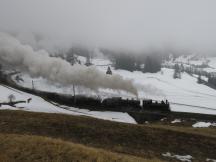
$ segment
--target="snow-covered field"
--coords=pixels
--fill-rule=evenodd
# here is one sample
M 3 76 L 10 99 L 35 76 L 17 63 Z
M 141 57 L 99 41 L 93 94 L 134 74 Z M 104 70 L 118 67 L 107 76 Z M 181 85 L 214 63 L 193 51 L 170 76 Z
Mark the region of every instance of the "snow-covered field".
M 202 84 L 197 84 L 197 78 L 189 75 L 187 73 L 183 73 L 180 79 L 173 79 L 173 69 L 162 68 L 161 72 L 155 73 L 143 73 L 139 71 L 130 72 L 125 70 L 116 70 L 111 67 L 114 74 L 118 74 L 122 76 L 127 79 L 133 79 L 134 83 L 138 90 L 139 97 L 140 99 L 149 98 L 157 100 L 168 100 L 171 104 L 171 110 L 181 112 L 190 112 L 208 114 L 216 114 L 216 90 Z M 72 94 L 73 92 L 72 87 L 63 87 L 59 85 L 50 83 L 42 78 L 34 78 L 33 80 L 29 75 L 23 74 L 21 76 L 24 80 L 24 82 L 20 81 L 19 84 L 26 87 L 32 87 L 32 80 L 34 88 L 41 90 L 56 92 L 66 94 Z M 100 89 L 96 92 L 87 89 L 82 87 L 76 87 L 76 94 L 83 94 L 91 96 L 100 96 L 101 98 L 117 96 L 120 96 L 124 98 L 136 98 L 133 95 L 126 92 L 120 91 L 115 91 L 107 89 Z M 95 66 L 100 70 L 105 73 L 110 62 L 109 60 L 101 59 L 93 59 L 92 62 L 96 65 L 106 65 L 104 66 Z
M 209 62 L 209 66 L 214 67 L 212 68 L 216 68 L 216 57 L 212 57 L 208 59 L 211 60 Z
M 173 79 L 173 70 L 169 69 L 163 68 L 161 72 L 155 74 L 149 73 L 135 72 L 131 73 L 127 71 L 118 70 L 116 73 L 120 74 L 126 78 L 134 79 L 135 84 L 139 87 L 140 86 L 139 96 L 142 98 L 152 98 L 158 100 L 167 99 L 171 104 L 171 108 L 173 111 L 190 112 L 201 113 L 212 114 L 216 114 L 216 99 L 215 101 L 216 95 L 216 90 L 213 89 L 201 84 L 198 84 L 196 78 L 191 76 L 184 72 L 181 79 Z M 214 108 L 215 110 L 210 110 Z M 205 108 L 198 108 L 203 107 Z
M 128 79 L 133 79 L 136 86 L 138 90 L 140 98 L 149 98 L 157 100 L 163 100 L 167 99 L 171 103 L 171 107 L 172 111 L 187 112 L 191 112 L 209 114 L 216 114 L 216 90 L 202 84 L 197 84 L 197 78 L 191 76 L 186 73 L 183 73 L 181 79 L 173 79 L 173 69 L 162 68 L 161 72 L 155 73 L 143 73 L 138 71 L 132 72 L 127 71 L 123 70 L 116 70 L 112 69 L 114 73 L 118 74 Z M 100 67 L 99 69 L 106 72 L 107 67 Z
M 57 106 L 48 102 L 47 102 L 43 99 L 37 96 L 30 94 L 11 88 L 0 85 L 0 102 L 7 102 L 8 100 L 8 96 L 12 94 L 15 96 L 15 100 L 18 101 L 22 100 L 27 101 L 27 99 L 31 98 L 32 100 L 28 103 L 22 103 L 15 105 L 18 107 L 13 107 L 2 105 L 2 107 L 0 107 L 0 109 L 4 109 L 21 110 L 39 112 L 55 113 L 59 113 L 75 115 L 80 115 L 89 116 L 102 119 L 115 121 L 129 123 L 136 123 L 135 120 L 126 113 L 116 112 L 103 112 L 91 111 L 83 109 L 79 109 L 71 107 Z
M 194 54 L 190 54 L 192 55 L 182 55 L 175 59 L 174 62 L 175 63 L 191 64 L 192 65 L 200 65 L 204 64 L 208 62 L 208 59 L 205 57 Z
M 195 66 L 200 65 L 208 65 L 208 67 L 202 68 L 200 68 L 200 70 L 205 71 L 210 73 L 215 72 L 216 72 L 216 57 L 204 56 L 202 56 L 193 54 L 191 55 L 183 56 L 185 55 L 180 56 L 174 60 L 173 60 L 172 56 L 170 57 L 171 59 L 165 63 L 168 65 L 174 65 L 175 63 L 182 64 L 185 66 L 183 67 L 187 67 L 195 65 Z

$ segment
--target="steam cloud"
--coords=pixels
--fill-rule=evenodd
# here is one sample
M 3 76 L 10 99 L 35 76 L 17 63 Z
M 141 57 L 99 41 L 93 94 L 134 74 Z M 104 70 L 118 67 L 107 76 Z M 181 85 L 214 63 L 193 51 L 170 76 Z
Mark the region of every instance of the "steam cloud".
M 77 85 L 83 86 L 89 88 L 93 90 L 97 90 L 99 88 L 105 88 L 117 90 L 123 90 L 131 93 L 137 96 L 137 91 L 132 82 L 132 80 L 125 80 L 119 75 L 106 75 L 98 70 L 94 67 L 87 67 L 80 65 L 76 65 L 72 66 L 64 60 L 59 58 L 50 57 L 48 53 L 45 50 L 35 51 L 30 46 L 21 44 L 18 40 L 13 37 L 9 35 L 4 33 L 0 33 L 0 62 L 5 63 L 25 72 L 29 73 L 32 77 L 42 77 L 54 82 L 58 82 L 59 83 L 67 86 L 72 84 Z

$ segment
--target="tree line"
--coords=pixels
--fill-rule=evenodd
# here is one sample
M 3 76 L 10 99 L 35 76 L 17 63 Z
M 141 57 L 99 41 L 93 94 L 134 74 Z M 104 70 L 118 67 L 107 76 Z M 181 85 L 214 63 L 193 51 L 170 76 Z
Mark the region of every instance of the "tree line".
M 121 55 L 114 55 L 114 63 L 115 69 L 122 69 L 130 71 L 141 71 L 145 73 L 147 72 L 154 73 L 155 73 L 161 70 L 161 64 L 162 60 L 160 57 L 156 56 L 150 56 L 152 55 L 146 56 L 136 56 L 124 54 L 119 54 Z
M 172 65 L 167 65 L 166 67 L 166 65 L 163 67 L 170 68 L 174 69 L 173 77 L 174 79 L 178 78 L 181 79 L 181 73 L 184 72 L 188 73 L 190 75 L 198 75 L 197 79 L 197 83 L 201 84 L 202 83 L 206 82 L 206 81 L 203 80 L 202 77 L 203 76 L 207 78 L 207 82 L 208 83 L 212 85 L 216 86 L 216 72 L 208 72 L 196 67 L 190 66 L 185 67 L 183 64 L 179 64 L 177 63 L 175 64 L 171 66 Z

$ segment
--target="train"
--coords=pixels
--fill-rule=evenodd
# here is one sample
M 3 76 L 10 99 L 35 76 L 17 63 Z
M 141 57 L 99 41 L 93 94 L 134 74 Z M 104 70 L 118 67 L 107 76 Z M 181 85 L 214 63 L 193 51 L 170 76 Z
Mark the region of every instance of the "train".
M 78 95 L 79 96 L 68 96 L 59 94 L 51 93 L 47 93 L 42 95 L 49 100 L 62 104 L 75 107 L 98 111 L 106 111 L 127 112 L 142 112 L 146 111 L 159 112 L 170 112 L 170 105 L 168 101 L 168 100 L 163 101 L 159 101 L 147 99 L 124 99 L 120 97 L 115 97 L 102 99 Z
M 79 95 L 74 96 L 42 91 L 34 89 L 23 87 L 17 84 L 12 80 L 10 75 L 0 75 L 0 84 L 11 87 L 28 93 L 42 97 L 44 100 L 60 107 L 58 108 L 63 108 L 68 109 L 60 105 L 65 105 L 70 107 L 74 107 L 82 109 L 87 109 L 97 111 L 106 111 L 125 112 L 132 116 L 137 123 L 141 124 L 147 121 L 159 121 L 163 119 L 169 119 L 170 121 L 179 118 L 186 120 L 197 120 L 211 121 L 209 122 L 215 121 L 215 115 L 202 114 L 183 112 L 173 112 L 170 108 L 170 104 L 168 100 L 160 101 L 149 99 L 126 99 L 119 97 L 114 97 L 102 99 L 100 97 L 94 98 L 96 97 L 91 97 Z M 201 108 L 203 107 L 198 107 Z
M 128 112 L 141 112 L 145 111 L 162 112 L 170 112 L 170 106 L 168 101 L 158 101 L 146 99 L 124 99 L 120 97 L 114 97 L 102 99 L 99 96 L 98 98 L 85 96 L 83 95 L 76 95 L 76 96 L 60 94 L 51 92 L 47 92 L 29 88 L 23 87 L 17 84 L 11 79 L 11 75 L 0 75 L 2 77 L 0 80 L 2 84 L 13 87 L 22 91 L 36 95 L 41 97 L 50 102 L 54 102 L 63 105 L 70 106 L 92 110 L 99 111 L 107 111 Z

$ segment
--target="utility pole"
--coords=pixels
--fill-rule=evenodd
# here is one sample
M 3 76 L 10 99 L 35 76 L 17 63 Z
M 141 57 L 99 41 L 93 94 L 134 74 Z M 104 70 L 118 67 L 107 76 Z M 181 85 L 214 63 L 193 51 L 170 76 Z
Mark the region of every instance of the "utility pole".
M 32 89 L 34 90 L 35 89 L 34 85 L 34 81 L 32 79 Z
M 76 104 L 76 96 L 75 89 L 75 85 L 73 83 L 73 88 L 74 100 L 74 104 Z

